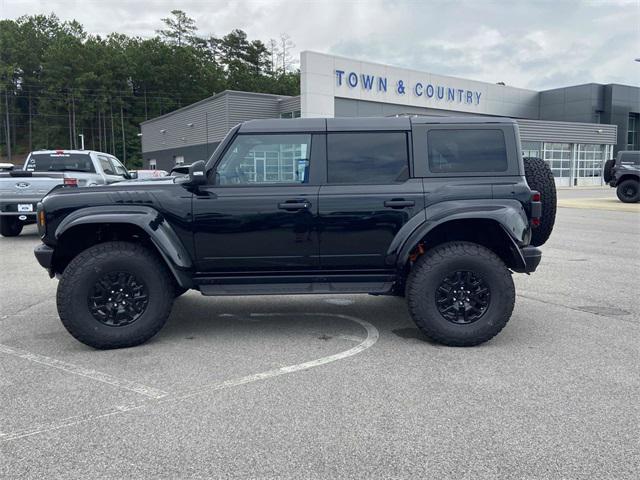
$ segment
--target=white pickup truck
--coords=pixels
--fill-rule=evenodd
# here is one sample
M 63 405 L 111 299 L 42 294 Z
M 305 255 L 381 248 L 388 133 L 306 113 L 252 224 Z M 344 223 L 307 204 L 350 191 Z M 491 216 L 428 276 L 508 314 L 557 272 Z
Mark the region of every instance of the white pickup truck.
M 102 152 L 83 150 L 43 150 L 32 152 L 27 156 L 23 168 L 0 172 L 0 234 L 5 237 L 16 236 L 20 234 L 24 225 L 36 222 L 36 205 L 45 195 L 55 187 L 61 184 L 82 187 L 109 184 L 128 179 L 134 178 L 116 157 Z

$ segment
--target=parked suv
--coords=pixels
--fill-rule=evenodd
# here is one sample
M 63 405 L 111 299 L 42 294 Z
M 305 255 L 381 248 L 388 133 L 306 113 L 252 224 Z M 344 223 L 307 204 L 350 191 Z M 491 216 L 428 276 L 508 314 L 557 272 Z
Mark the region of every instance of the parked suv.
M 637 203 L 640 199 L 640 151 L 620 151 L 615 159 L 610 160 L 605 163 L 603 179 L 612 187 L 615 187 L 619 200 L 625 203 Z
M 38 226 L 43 242 L 34 252 L 40 264 L 59 279 L 57 301 L 59 316 L 72 336 L 95 348 L 129 347 L 146 341 L 162 329 L 175 297 L 192 288 L 206 295 L 359 293 L 406 296 L 412 318 L 429 339 L 448 345 L 465 346 L 483 343 L 498 333 L 509 320 L 516 300 L 512 272 L 533 273 L 542 257 L 538 248 L 550 235 L 554 217 L 555 196 L 553 178 L 546 164 L 538 159 L 527 159 L 527 180 L 516 123 L 508 119 L 464 118 L 402 118 L 253 120 L 232 129 L 206 164 L 202 161 L 190 165 L 188 175 L 131 184 L 124 183 L 93 189 L 56 189 L 38 204 Z
M 19 170 L 11 168 L 5 173 L 0 173 L 0 235 L 7 237 L 20 235 L 24 225 L 35 223 L 36 205 L 52 188 L 63 184 L 83 187 L 114 183 L 132 177 L 117 158 L 107 153 L 83 150 L 41 150 L 32 152 L 27 156 L 23 168 Z

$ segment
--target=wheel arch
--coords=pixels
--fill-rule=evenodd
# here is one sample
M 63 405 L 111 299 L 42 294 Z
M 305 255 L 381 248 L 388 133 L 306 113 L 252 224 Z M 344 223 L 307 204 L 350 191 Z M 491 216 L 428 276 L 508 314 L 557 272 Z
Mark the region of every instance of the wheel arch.
M 617 185 L 618 185 L 623 182 L 629 180 L 633 180 L 637 182 L 640 182 L 640 175 L 631 173 L 626 173 L 620 177 L 617 181 Z
M 188 288 L 192 286 L 188 270 L 192 268 L 191 257 L 175 232 L 160 212 L 150 207 L 141 206 L 129 207 L 89 207 L 75 211 L 65 218 L 57 227 L 55 231 L 56 244 L 53 261 L 53 268 L 56 273 L 61 273 L 73 257 L 90 246 L 110 240 L 125 240 L 144 244 L 159 254 L 177 282 L 181 287 Z
M 499 256 L 511 270 L 522 272 L 526 272 L 526 264 L 519 247 L 529 245 L 531 231 L 527 217 L 520 203 L 516 201 L 509 201 L 498 203 L 482 200 L 471 200 L 473 201 L 442 202 L 456 205 L 440 205 L 425 212 L 427 220 L 423 221 L 408 234 L 404 233 L 402 240 L 397 242 L 399 246 L 393 251 L 388 252 L 388 261 L 392 261 L 400 271 L 407 269 L 411 256 L 421 249 L 427 249 L 449 241 L 470 241 L 487 247 Z

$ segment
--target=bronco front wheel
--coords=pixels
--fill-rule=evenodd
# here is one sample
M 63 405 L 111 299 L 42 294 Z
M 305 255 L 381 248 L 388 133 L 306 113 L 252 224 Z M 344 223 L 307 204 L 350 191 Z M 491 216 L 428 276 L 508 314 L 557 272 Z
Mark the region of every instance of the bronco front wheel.
M 430 339 L 442 344 L 452 346 L 473 346 L 487 341 L 499 333 L 507 323 L 513 310 L 515 299 L 515 289 L 511 274 L 502 260 L 490 250 L 480 245 L 468 242 L 451 242 L 437 246 L 418 259 L 412 269 L 408 280 L 407 295 L 410 313 L 418 328 Z
M 173 301 L 173 280 L 166 268 L 155 254 L 141 245 L 127 242 L 106 242 L 89 248 L 74 258 L 65 269 L 58 286 L 57 297 L 58 313 L 65 328 L 79 341 L 94 348 L 103 349 L 130 347 L 143 343 L 152 337 L 161 329 L 170 313 Z

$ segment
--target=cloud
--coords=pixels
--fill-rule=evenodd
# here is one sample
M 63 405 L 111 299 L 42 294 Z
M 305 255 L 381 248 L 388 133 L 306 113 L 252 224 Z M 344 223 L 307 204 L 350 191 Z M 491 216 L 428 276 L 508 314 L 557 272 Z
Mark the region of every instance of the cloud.
M 431 72 L 493 82 L 503 81 L 509 85 L 537 89 L 592 82 L 640 85 L 640 64 L 633 59 L 640 56 L 640 4 L 635 0 L 535 0 L 531 1 L 461 0 L 456 2 L 441 0 L 286 0 L 184 1 L 179 6 L 196 20 L 202 35 L 222 35 L 237 27 L 247 31 L 250 37 L 266 41 L 287 32 L 296 44 L 296 51 L 313 50 Z M 165 17 L 176 4 L 167 0 L 139 3 L 122 0 L 48 1 L 18 0 L 0 0 L 2 18 L 15 18 L 21 15 L 54 12 L 63 19 L 77 18 L 89 32 L 105 35 L 113 31 L 146 37 L 152 36 L 161 25 L 160 18 Z

